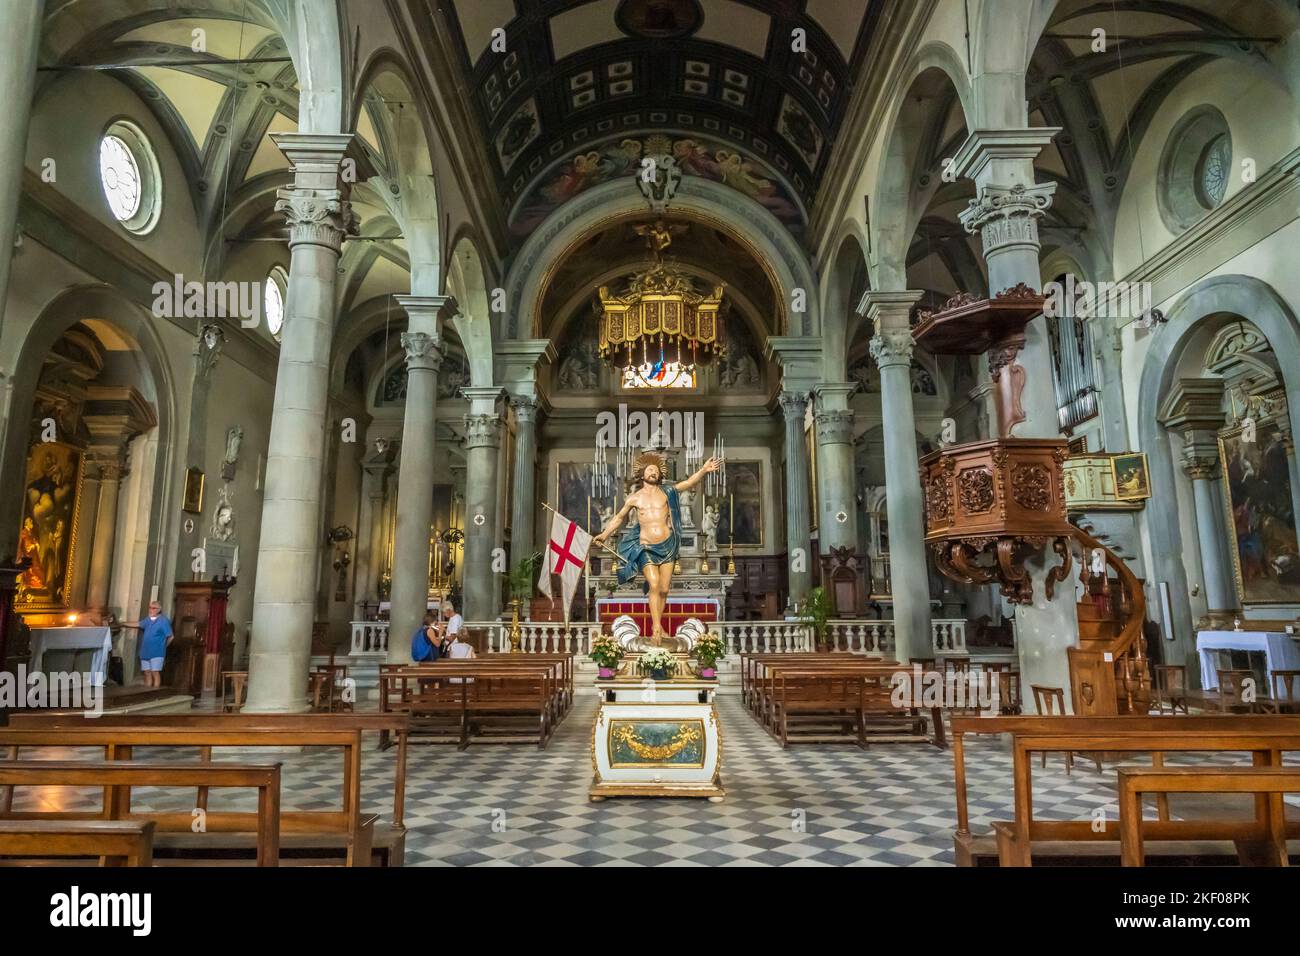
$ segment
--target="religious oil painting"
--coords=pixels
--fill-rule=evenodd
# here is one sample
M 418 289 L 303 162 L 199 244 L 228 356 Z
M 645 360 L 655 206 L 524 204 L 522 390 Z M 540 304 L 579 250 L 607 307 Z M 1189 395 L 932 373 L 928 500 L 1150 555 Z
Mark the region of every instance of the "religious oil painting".
M 584 462 L 559 462 L 558 467 L 558 507 L 561 513 L 592 534 L 598 533 L 605 522 L 614 516 L 615 500 L 612 492 L 614 481 L 609 482 L 611 494 L 603 496 L 592 496 L 592 464 Z M 598 486 L 595 491 L 605 491 Z
M 609 739 L 609 761 L 612 769 L 630 769 L 660 767 L 682 769 L 703 768 L 705 734 L 703 720 L 657 720 L 653 719 L 621 720 L 611 720 Z
M 35 445 L 28 455 L 22 516 L 19 532 L 19 560 L 30 562 L 18 579 L 17 605 L 24 611 L 60 609 L 70 607 L 82 468 L 82 452 L 73 446 L 56 442 Z
M 721 500 L 717 541 L 720 548 L 728 548 L 733 544 L 732 513 L 734 500 L 734 547 L 757 547 L 763 544 L 761 471 L 762 463 L 758 461 L 728 461 L 726 465 L 727 470 L 728 498 Z
M 1254 430 L 1254 441 L 1243 441 L 1243 430 L 1238 428 L 1222 432 L 1219 442 L 1237 588 L 1242 605 L 1292 603 L 1300 602 L 1300 555 L 1287 454 L 1275 423 L 1260 423 Z
M 201 470 L 191 467 L 186 472 L 182 506 L 182 510 L 188 513 L 197 514 L 202 512 L 204 496 L 205 474 Z
M 1112 455 L 1111 462 L 1112 473 L 1117 498 L 1123 501 L 1144 500 L 1152 497 L 1146 455 L 1142 453 Z

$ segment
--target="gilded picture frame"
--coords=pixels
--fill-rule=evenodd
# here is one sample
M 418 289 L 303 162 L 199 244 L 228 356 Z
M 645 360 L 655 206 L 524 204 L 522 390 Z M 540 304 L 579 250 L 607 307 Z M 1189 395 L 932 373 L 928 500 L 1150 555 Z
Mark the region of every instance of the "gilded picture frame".
M 20 612 L 58 611 L 71 608 L 75 585 L 75 574 L 85 457 L 81 449 L 62 442 L 42 442 L 29 449 L 25 474 L 22 516 L 20 520 L 18 558 L 29 562 L 27 568 L 18 578 L 15 605 Z
M 182 504 L 182 511 L 193 514 L 201 514 L 203 505 L 205 482 L 205 474 L 200 469 L 192 467 L 186 470 L 183 499 Z
M 1298 546 L 1288 457 L 1275 422 L 1260 422 L 1255 427 L 1254 441 L 1242 441 L 1242 426 L 1220 431 L 1218 439 L 1227 530 L 1231 546 L 1235 588 L 1242 605 L 1288 605 L 1300 603 L 1300 567 L 1294 559 Z
M 1146 500 L 1151 497 L 1151 487 L 1146 453 L 1124 453 L 1110 456 L 1110 465 L 1116 498 L 1120 501 L 1137 501 Z

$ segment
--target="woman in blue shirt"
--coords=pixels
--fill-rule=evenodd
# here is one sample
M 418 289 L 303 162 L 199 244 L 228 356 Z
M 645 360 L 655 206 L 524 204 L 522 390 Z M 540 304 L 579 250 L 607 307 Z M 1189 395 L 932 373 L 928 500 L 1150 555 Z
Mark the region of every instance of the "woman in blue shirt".
M 411 651 L 412 659 L 415 663 L 432 663 L 438 660 L 440 653 L 440 647 L 436 640 L 435 626 L 436 618 L 432 613 L 427 613 L 422 624 L 413 635 Z

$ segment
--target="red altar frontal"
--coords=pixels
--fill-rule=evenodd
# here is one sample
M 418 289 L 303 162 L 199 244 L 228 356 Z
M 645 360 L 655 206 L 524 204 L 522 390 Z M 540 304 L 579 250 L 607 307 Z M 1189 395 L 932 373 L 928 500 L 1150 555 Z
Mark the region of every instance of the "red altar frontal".
M 679 626 L 692 617 L 707 624 L 721 619 L 720 602 L 714 598 L 677 598 L 669 596 L 663 618 L 663 625 L 669 634 L 675 634 Z M 614 620 L 623 615 L 631 616 L 636 622 L 642 636 L 650 636 L 652 632 L 648 602 L 648 598 L 617 596 L 597 599 L 597 619 L 603 631 L 607 631 Z

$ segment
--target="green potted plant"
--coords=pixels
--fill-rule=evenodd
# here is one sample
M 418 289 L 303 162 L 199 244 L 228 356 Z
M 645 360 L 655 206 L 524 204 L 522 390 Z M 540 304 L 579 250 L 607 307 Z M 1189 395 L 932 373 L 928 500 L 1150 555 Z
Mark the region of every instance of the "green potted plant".
M 694 645 L 695 655 L 699 665 L 699 677 L 706 679 L 716 679 L 716 663 L 725 656 L 723 644 L 721 638 L 712 632 L 705 632 Z
M 676 669 L 676 659 L 670 652 L 662 648 L 657 648 L 642 654 L 639 663 L 640 670 L 654 680 L 667 680 Z
M 615 676 L 619 662 L 622 658 L 624 653 L 623 648 L 614 639 L 611 635 L 600 634 L 593 640 L 590 655 L 599 668 L 599 678 L 604 679 L 610 679 Z
M 519 625 L 520 609 L 524 601 L 529 600 L 533 594 L 537 572 L 542 558 L 541 551 L 522 559 L 507 572 L 507 587 L 511 596 L 512 616 L 509 638 L 512 652 L 519 652 L 522 643 L 521 630 Z
M 826 632 L 831 611 L 830 598 L 824 587 L 819 586 L 810 590 L 806 596 L 800 619 L 810 624 L 814 632 L 818 651 L 826 651 Z

